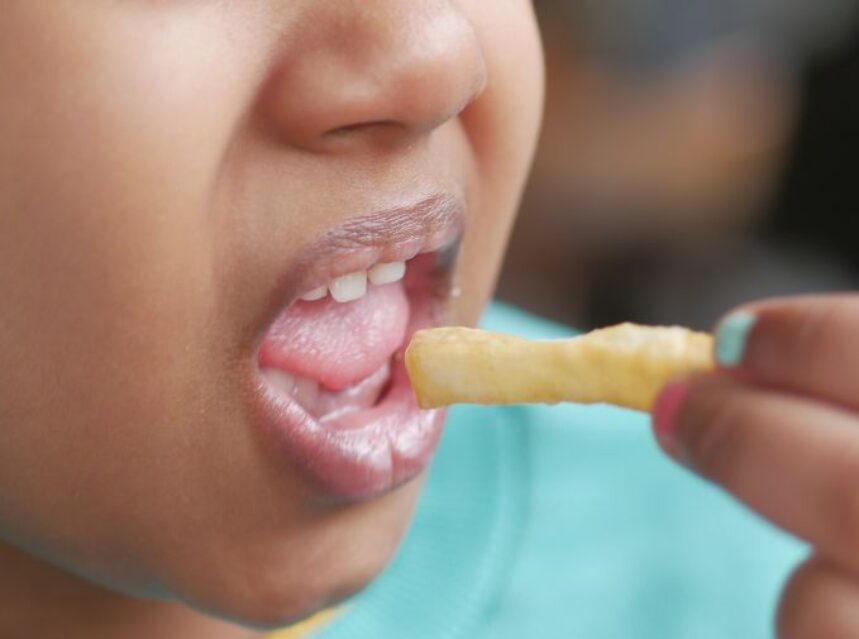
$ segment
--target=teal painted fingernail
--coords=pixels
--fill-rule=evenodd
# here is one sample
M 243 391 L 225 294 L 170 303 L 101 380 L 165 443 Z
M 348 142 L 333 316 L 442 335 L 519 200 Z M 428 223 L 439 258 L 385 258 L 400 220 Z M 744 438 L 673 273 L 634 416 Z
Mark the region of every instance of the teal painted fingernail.
M 732 368 L 737 366 L 742 362 L 749 335 L 757 320 L 755 314 L 745 311 L 740 311 L 727 316 L 719 325 L 716 334 L 715 356 L 718 363 L 725 368 Z

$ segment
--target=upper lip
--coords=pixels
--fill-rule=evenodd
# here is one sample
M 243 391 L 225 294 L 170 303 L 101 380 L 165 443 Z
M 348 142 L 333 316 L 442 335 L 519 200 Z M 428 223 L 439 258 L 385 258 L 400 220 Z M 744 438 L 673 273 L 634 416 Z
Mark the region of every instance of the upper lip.
M 406 261 L 421 253 L 436 251 L 451 245 L 462 234 L 465 217 L 465 206 L 462 197 L 449 193 L 438 193 L 413 203 L 353 217 L 326 232 L 300 252 L 278 283 L 274 295 L 275 306 L 281 309 L 296 300 L 301 294 L 325 284 L 338 277 L 354 272 L 368 269 L 376 263 Z

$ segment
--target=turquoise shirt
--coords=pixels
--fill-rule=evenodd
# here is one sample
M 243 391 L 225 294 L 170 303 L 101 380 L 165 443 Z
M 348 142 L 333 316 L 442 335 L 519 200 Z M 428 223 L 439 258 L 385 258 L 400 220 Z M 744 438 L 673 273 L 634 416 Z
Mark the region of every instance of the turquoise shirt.
M 803 556 L 805 547 L 769 526 L 718 491 L 666 460 L 651 440 L 645 415 L 617 409 L 566 405 L 555 407 L 463 407 L 453 410 L 412 527 L 391 567 L 348 606 L 338 620 L 315 636 L 321 639 L 771 639 L 778 592 L 789 572 Z M 483 322 L 487 328 L 525 336 L 550 338 L 568 336 L 571 331 L 496 304 Z

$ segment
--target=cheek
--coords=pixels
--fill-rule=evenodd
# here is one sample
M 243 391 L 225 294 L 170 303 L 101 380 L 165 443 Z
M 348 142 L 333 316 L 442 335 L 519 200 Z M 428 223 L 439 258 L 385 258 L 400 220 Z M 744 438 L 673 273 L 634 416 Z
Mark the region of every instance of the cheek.
M 475 322 L 492 292 L 510 231 L 535 149 L 543 106 L 544 74 L 541 46 L 531 3 L 524 0 L 503 0 L 490 5 L 474 0 L 467 0 L 463 5 L 480 37 L 488 67 L 489 84 L 485 93 L 461 117 L 476 157 L 475 181 L 478 186 L 474 191 L 472 213 L 464 243 L 460 269 L 460 284 L 464 292 L 458 303 L 458 319 L 467 325 Z
M 15 99 L 0 101 L 0 138 L 3 142 L 0 160 L 0 252 L 3 262 L 0 289 L 15 313 L 7 336 L 22 332 L 39 338 L 27 341 L 52 353 L 80 348 L 93 356 L 132 333 L 144 344 L 158 328 L 157 314 L 170 315 L 190 299 L 203 298 L 211 259 L 205 212 L 210 185 L 249 87 L 234 80 L 244 73 L 252 77 L 246 57 L 219 43 L 230 33 L 213 18 L 188 10 L 166 21 L 157 21 L 142 9 L 117 12 L 60 0 L 54 4 L 12 2 L 10 27 L 0 27 L 0 75 L 4 80 L 3 92 Z M 215 64 L 222 73 L 215 78 L 209 71 Z
M 50 530 L 49 554 L 74 556 L 84 565 L 153 551 L 142 547 L 149 531 L 156 540 L 171 523 L 163 512 L 181 507 L 188 523 L 206 517 L 198 503 L 181 506 L 184 490 L 199 490 L 205 473 L 197 463 L 205 450 L 203 434 L 217 411 L 225 421 L 241 419 L 236 408 L 219 406 L 204 389 L 218 386 L 211 364 L 219 355 L 201 351 L 210 331 L 214 294 L 211 230 L 206 211 L 211 183 L 256 74 L 249 60 L 262 58 L 230 30 L 223 14 L 199 10 L 203 3 L 185 3 L 170 22 L 157 20 L 138 2 L 118 10 L 112 3 L 10 1 L 0 25 L 0 303 L 4 309 L 0 325 L 0 536 L 26 536 L 37 545 L 40 535 Z

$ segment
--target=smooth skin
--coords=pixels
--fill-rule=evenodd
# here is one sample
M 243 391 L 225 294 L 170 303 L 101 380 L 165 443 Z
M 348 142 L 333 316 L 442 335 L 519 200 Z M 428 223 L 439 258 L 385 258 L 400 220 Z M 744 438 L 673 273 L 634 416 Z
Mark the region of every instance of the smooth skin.
M 420 490 L 420 479 L 366 504 L 319 507 L 301 476 L 274 465 L 260 445 L 245 383 L 256 358 L 251 345 L 272 291 L 301 247 L 351 217 L 372 212 L 387 202 L 417 201 L 436 188 L 463 191 L 469 200 L 468 227 L 457 278 L 462 293 L 455 321 L 472 324 L 489 297 L 533 152 L 542 108 L 543 64 L 531 4 L 525 0 L 131 0 L 4 0 L 0 5 L 0 462 L 0 637 L 239 638 L 298 620 L 364 587 L 389 562 L 406 528 Z
M 658 438 L 667 452 L 690 469 L 721 486 L 774 523 L 808 541 L 815 549 L 810 559 L 795 572 L 783 595 L 777 624 L 780 639 L 842 639 L 859 636 L 859 295 L 838 295 L 775 300 L 749 305 L 728 317 L 755 318 L 738 357 L 731 353 L 729 365 L 716 373 L 677 383 L 665 392 L 654 410 Z

